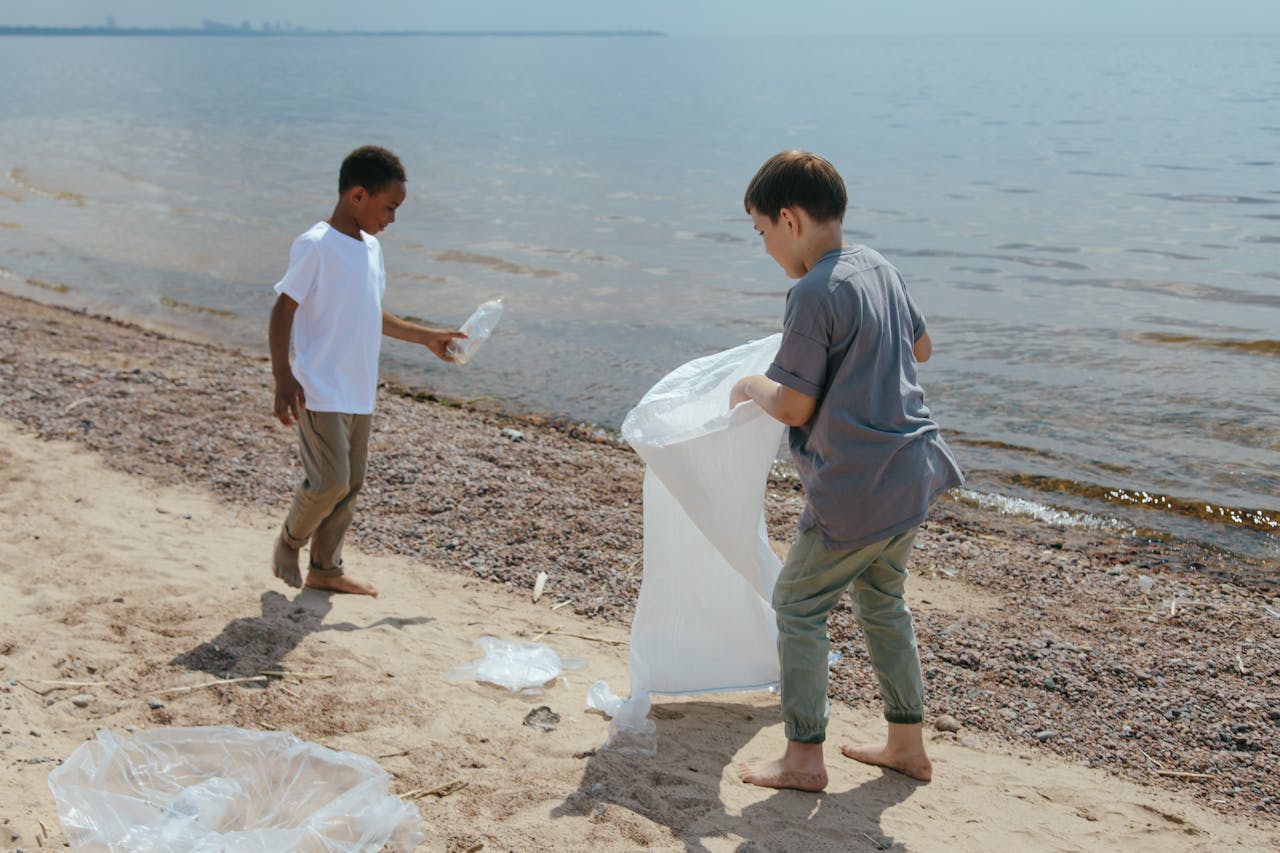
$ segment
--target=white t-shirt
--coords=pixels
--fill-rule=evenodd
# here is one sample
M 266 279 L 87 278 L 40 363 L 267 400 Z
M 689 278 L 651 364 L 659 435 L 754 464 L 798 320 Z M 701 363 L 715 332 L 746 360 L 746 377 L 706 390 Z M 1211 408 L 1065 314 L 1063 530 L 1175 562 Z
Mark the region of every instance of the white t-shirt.
M 382 328 L 382 300 L 385 289 L 385 272 L 379 243 L 375 237 L 362 232 L 362 240 L 353 239 L 321 221 L 297 238 L 291 247 L 290 264 L 283 278 L 274 287 L 275 293 L 287 295 L 298 303 L 293 325 L 294 375 L 303 387 L 307 410 L 369 415 L 374 409 Z

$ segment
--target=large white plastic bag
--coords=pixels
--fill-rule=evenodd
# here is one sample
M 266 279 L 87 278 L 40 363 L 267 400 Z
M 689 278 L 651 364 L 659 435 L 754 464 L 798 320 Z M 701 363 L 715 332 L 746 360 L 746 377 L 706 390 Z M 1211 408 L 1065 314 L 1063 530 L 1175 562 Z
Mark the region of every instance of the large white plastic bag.
M 124 738 L 103 729 L 95 740 L 81 745 L 48 777 L 65 837 L 76 850 L 128 853 L 220 853 L 224 851 L 323 853 L 412 849 L 423 840 L 417 807 L 388 793 L 389 776 L 374 760 L 354 753 L 334 751 L 283 732 L 255 732 L 228 726 L 156 728 Z
M 775 621 L 770 599 L 781 565 L 769 544 L 763 510 L 768 474 L 779 448 L 784 427 L 750 401 L 729 411 L 729 393 L 738 378 L 765 371 L 778 350 L 780 334 L 685 363 L 658 382 L 628 415 L 622 426 L 623 435 L 647 464 L 644 486 L 644 567 L 642 584 L 631 633 L 631 696 L 646 692 L 681 693 L 758 688 L 774 683 L 779 679 Z

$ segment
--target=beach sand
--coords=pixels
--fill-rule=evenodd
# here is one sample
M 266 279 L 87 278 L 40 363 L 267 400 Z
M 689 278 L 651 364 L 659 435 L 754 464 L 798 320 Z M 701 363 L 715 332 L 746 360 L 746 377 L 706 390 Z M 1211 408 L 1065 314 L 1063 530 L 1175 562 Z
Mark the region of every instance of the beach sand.
M 63 847 L 48 771 L 98 730 L 222 724 L 289 731 L 301 738 L 373 757 L 393 776 L 393 793 L 419 796 L 428 850 L 1086 850 L 1276 849 L 1280 844 L 1274 776 L 1280 697 L 1274 592 L 1174 570 L 1186 548 L 1031 526 L 948 504 L 924 532 L 910 589 L 932 693 L 926 739 L 936 767 L 930 785 L 841 759 L 834 747 L 883 735 L 874 686 L 846 617 L 832 629 L 846 656 L 834 671 L 829 790 L 819 795 L 754 788 L 736 781 L 735 764 L 776 754 L 783 740 L 776 697 L 766 693 L 655 699 L 659 755 L 648 759 L 599 750 L 608 721 L 584 709 L 587 687 L 602 678 L 618 693 L 627 692 L 627 624 L 639 578 L 640 467 L 632 454 L 580 428 L 420 402 L 384 391 L 368 488 L 345 559 L 352 573 L 380 587 L 378 599 L 290 590 L 271 577 L 268 557 L 295 470 L 290 433 L 270 426 L 265 363 L 259 358 L 173 339 L 92 317 L 0 296 L 0 573 L 9 592 L 0 603 L 0 848 Z M 588 665 L 534 697 L 440 677 L 451 666 L 477 657 L 474 641 L 485 634 L 543 641 Z M 795 491 L 783 480 L 770 493 L 771 524 L 794 516 Z M 544 704 L 560 716 L 553 732 L 524 726 L 526 714 Z M 298 673 L 261 682 L 195 686 L 266 671 Z M 540 602 L 529 594 L 538 570 L 553 576 Z M 942 712 L 959 719 L 960 732 L 940 733 L 933 724 Z M 1165 730 L 1155 731 L 1157 710 L 1180 708 Z M 1165 616 L 1162 592 L 1184 601 Z

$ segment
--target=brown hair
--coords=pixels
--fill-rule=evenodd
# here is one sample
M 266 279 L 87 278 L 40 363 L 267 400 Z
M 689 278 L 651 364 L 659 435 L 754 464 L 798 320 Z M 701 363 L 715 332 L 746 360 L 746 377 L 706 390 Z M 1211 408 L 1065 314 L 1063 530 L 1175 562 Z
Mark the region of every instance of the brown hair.
M 405 171 L 401 162 L 395 154 L 385 148 L 370 145 L 358 148 L 349 153 L 341 165 L 339 179 L 339 192 L 341 193 L 352 187 L 361 186 L 369 193 L 376 194 L 393 182 L 403 182 L 407 180 Z
M 821 156 L 806 151 L 792 150 L 778 153 L 765 162 L 751 181 L 745 193 L 744 205 L 748 213 L 756 212 L 776 222 L 780 212 L 785 207 L 799 207 L 819 222 L 834 220 L 842 221 L 847 205 L 847 193 L 842 179 L 832 164 Z

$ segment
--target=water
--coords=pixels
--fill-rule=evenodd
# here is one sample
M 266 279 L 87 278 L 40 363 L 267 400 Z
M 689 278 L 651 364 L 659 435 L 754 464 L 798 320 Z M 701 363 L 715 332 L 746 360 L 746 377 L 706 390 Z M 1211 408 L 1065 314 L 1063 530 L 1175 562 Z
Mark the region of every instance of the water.
M 410 196 L 384 239 L 391 311 L 456 326 L 483 300 L 504 296 L 503 325 L 474 361 L 457 369 L 393 340 L 384 345 L 384 374 L 458 398 L 497 397 L 513 407 L 614 426 L 655 380 L 682 361 L 777 331 L 788 282 L 765 255 L 740 204 L 746 182 L 764 159 L 781 148 L 805 147 L 830 156 L 849 183 L 848 239 L 876 247 L 901 268 L 930 325 L 936 356 L 921 370 L 929 401 L 977 491 L 1151 527 L 1276 560 L 1280 487 L 1280 38 L 809 40 L 657 38 L 353 38 L 2 38 L 0 53 L 0 288 L 50 302 L 90 308 L 264 352 L 265 319 L 293 237 L 332 210 L 340 157 L 366 141 L 393 147 L 409 168 Z

